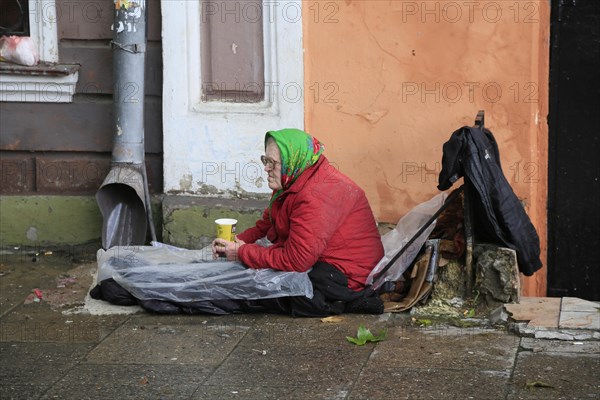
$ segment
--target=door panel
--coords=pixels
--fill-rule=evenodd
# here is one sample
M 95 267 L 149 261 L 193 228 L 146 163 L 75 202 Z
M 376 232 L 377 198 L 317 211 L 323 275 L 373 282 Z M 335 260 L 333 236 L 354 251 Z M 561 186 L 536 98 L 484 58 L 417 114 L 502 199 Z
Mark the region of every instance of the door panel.
M 548 204 L 548 296 L 571 296 L 600 301 L 600 135 L 598 131 L 600 124 L 599 100 L 600 96 L 600 32 L 600 2 L 593 0 L 555 0 L 552 5 L 550 87 L 549 189 Z

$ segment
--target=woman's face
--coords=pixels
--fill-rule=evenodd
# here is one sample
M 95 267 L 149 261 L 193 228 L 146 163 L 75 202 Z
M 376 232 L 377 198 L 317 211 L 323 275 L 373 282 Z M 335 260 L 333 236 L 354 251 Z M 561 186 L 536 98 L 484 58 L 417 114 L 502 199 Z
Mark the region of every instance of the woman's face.
M 268 138 L 267 142 L 265 156 L 266 154 L 267 163 L 264 168 L 268 175 L 268 184 L 269 188 L 275 191 L 279 190 L 283 188 L 281 182 L 281 158 L 279 149 L 277 145 L 274 140 Z

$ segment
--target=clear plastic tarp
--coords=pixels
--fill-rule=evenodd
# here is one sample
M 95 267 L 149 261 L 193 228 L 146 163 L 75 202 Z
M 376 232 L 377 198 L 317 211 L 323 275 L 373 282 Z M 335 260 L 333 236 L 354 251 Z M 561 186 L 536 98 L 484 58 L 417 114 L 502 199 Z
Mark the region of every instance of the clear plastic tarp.
M 98 266 L 98 282 L 111 278 L 137 298 L 143 300 L 158 300 L 178 302 L 191 302 L 208 300 L 241 299 L 249 300 L 290 296 L 300 296 L 313 297 L 312 284 L 307 273 L 277 271 L 272 269 L 249 269 L 239 262 L 220 260 L 213 260 L 210 249 L 194 250 L 183 249 L 154 242 L 152 246 L 116 246 L 106 250 L 99 250 L 97 254 Z
M 372 284 L 373 289 L 378 289 L 386 281 L 396 281 L 400 279 L 402 275 L 415 259 L 423 245 L 435 227 L 435 222 L 430 225 L 410 246 L 398 260 L 388 269 L 384 275 L 379 277 L 374 281 L 375 277 L 387 264 L 410 240 L 419 230 L 439 209 L 443 204 L 447 197 L 447 193 L 442 193 L 435 196 L 429 200 L 418 205 L 402 217 L 394 229 L 382 236 L 382 241 L 384 248 L 384 256 L 371 272 L 367 279 L 367 284 Z

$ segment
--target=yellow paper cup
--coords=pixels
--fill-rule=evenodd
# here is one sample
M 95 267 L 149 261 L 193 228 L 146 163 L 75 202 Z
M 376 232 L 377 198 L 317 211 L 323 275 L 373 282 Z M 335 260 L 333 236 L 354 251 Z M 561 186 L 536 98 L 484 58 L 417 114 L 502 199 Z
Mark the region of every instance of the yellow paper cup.
M 236 230 L 237 219 L 223 218 L 215 220 L 216 228 L 216 237 L 230 241 L 234 241 Z

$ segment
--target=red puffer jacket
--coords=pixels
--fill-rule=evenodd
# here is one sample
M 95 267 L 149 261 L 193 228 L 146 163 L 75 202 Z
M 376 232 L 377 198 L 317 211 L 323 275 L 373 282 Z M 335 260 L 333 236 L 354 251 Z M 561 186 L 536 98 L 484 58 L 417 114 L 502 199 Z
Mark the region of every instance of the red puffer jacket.
M 243 263 L 252 268 L 271 268 L 279 270 L 304 272 L 311 268 L 317 261 L 324 261 L 338 268 L 348 277 L 350 289 L 357 290 L 364 288 L 366 279 L 373 268 L 383 256 L 384 251 L 371 208 L 363 190 L 329 163 L 322 155 L 317 163 L 303 172 L 290 188 L 276 199 L 271 208 L 272 219 L 267 209 L 255 227 L 246 230 L 238 235 L 239 239 L 247 243 L 239 248 L 238 255 Z M 274 244 L 267 248 L 253 243 L 265 236 Z

